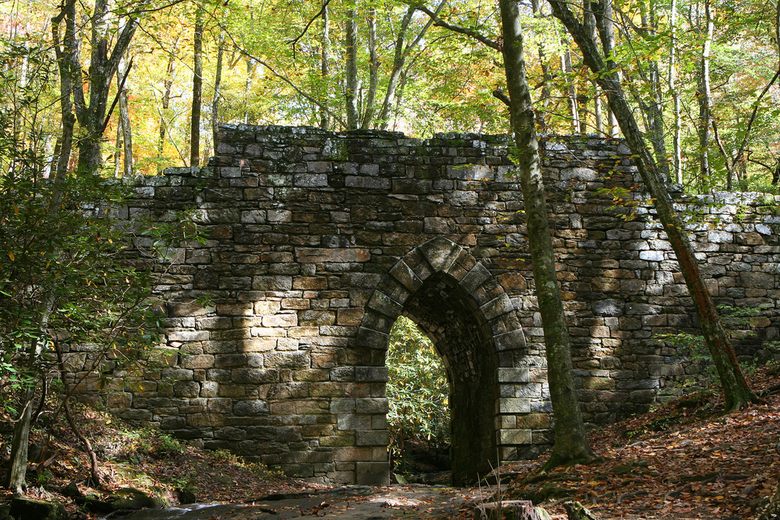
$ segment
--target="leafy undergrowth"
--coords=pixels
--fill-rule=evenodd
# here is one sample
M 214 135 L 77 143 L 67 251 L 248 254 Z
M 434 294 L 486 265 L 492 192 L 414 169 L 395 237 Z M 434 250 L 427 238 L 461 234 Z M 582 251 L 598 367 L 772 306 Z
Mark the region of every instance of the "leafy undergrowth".
M 722 402 L 717 396 L 706 394 L 688 396 L 668 403 L 653 412 L 623 421 L 591 433 L 593 448 L 604 459 L 597 464 L 558 468 L 545 473 L 541 469 L 544 460 L 514 464 L 501 470 L 519 475 L 508 487 L 503 497 L 513 499 L 529 499 L 542 504 L 552 513 L 562 513 L 561 501 L 572 499 L 580 501 L 600 519 L 624 518 L 661 519 L 701 518 L 706 519 L 737 519 L 754 518 L 773 493 L 780 480 L 780 395 L 777 391 L 780 383 L 780 372 L 775 368 L 758 371 L 752 383 L 755 390 L 766 393 L 764 403 L 727 415 L 720 413 Z
M 73 502 L 74 484 L 80 494 L 104 498 L 119 489 L 130 487 L 146 492 L 171 505 L 186 502 L 248 502 L 270 494 L 296 492 L 323 487 L 290 479 L 269 470 L 261 464 L 246 461 L 226 451 L 206 451 L 184 444 L 169 436 L 153 430 L 134 428 L 110 415 L 87 408 L 77 408 L 79 428 L 89 437 L 100 461 L 100 473 L 103 483 L 100 489 L 89 488 L 89 462 L 82 450 L 78 440 L 62 419 L 56 420 L 45 414 L 41 416 L 40 427 L 34 430 L 31 440 L 31 459 L 27 479 L 29 485 L 27 495 L 34 498 L 59 501 L 65 505 L 72 518 L 92 518 L 96 517 Z M 11 432 L 3 430 L 0 434 L 0 476 L 7 471 L 7 460 Z M 0 490 L 0 503 L 10 500 L 11 496 L 7 490 Z

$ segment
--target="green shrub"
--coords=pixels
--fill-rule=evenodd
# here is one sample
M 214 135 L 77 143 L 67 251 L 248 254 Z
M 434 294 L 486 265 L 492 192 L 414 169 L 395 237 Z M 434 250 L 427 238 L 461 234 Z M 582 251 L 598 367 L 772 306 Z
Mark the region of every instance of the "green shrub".
M 411 320 L 400 316 L 391 330 L 387 362 L 389 374 L 387 389 L 389 404 L 388 420 L 391 437 L 390 447 L 392 456 L 396 464 L 403 461 L 405 446 L 410 443 L 423 444 L 432 449 L 448 448 L 450 441 L 450 418 L 448 398 L 449 388 L 443 363 L 430 340 Z

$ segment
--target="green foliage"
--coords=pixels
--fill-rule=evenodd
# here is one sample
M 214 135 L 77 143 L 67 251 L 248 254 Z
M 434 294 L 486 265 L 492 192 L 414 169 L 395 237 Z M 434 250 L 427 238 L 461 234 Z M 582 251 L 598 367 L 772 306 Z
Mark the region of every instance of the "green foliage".
M 17 388 L 28 378 L 36 379 L 52 363 L 54 343 L 81 345 L 90 344 L 100 345 L 120 361 L 126 360 L 155 343 L 160 319 L 154 314 L 150 293 L 151 281 L 148 269 L 130 265 L 122 261 L 129 245 L 114 221 L 99 208 L 120 203 L 123 194 L 118 186 L 108 186 L 97 176 L 69 176 L 56 182 L 45 179 L 35 165 L 25 165 L 0 177 L 0 296 L 0 348 L 3 367 L 14 365 L 13 371 L 1 373 L 0 378 Z
M 397 461 L 402 461 L 406 444 L 412 442 L 423 443 L 434 449 L 446 448 L 450 441 L 450 417 L 448 403 L 449 388 L 443 364 L 432 343 L 411 320 L 401 316 L 391 329 L 387 361 L 389 376 L 387 391 L 390 406 L 387 414 L 391 436 L 391 451 Z
M 161 258 L 156 252 L 170 248 L 176 241 L 198 237 L 197 227 L 188 218 L 175 215 L 164 226 L 156 228 L 137 222 L 133 230 L 118 224 L 115 211 L 132 191 L 132 187 L 108 181 L 98 175 L 70 174 L 54 178 L 41 120 L 48 93 L 44 81 L 52 65 L 45 52 L 11 45 L 0 48 L 0 61 L 25 63 L 37 73 L 31 80 L 13 73 L 11 68 L 0 68 L 0 92 L 7 96 L 0 99 L 0 404 L 14 413 L 22 390 L 33 386 L 48 372 L 57 368 L 57 347 L 91 345 L 99 361 L 110 358 L 114 366 L 120 367 L 136 361 L 158 341 L 162 318 L 151 295 L 152 282 L 151 269 Z M 129 261 L 134 255 L 128 236 L 148 235 L 152 246 L 144 261 Z
M 157 458 L 166 458 L 178 456 L 184 453 L 184 447 L 181 442 L 168 434 L 163 433 L 158 435 L 157 442 L 153 450 L 153 455 Z

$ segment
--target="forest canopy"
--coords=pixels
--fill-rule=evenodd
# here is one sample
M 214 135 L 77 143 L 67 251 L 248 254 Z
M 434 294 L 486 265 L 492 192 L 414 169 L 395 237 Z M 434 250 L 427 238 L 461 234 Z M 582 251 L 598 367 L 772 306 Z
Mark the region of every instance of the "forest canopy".
M 61 155 L 63 127 L 68 127 L 62 104 L 63 92 L 74 93 L 74 154 L 68 158 L 72 169 L 78 157 L 93 154 L 86 142 L 99 139 L 101 166 L 107 175 L 153 174 L 169 166 L 202 165 L 214 154 L 217 123 L 308 125 L 337 130 L 368 128 L 395 130 L 422 137 L 445 131 L 507 133 L 508 120 L 502 98 L 503 71 L 498 7 L 493 0 L 365 0 L 123 1 L 64 2 L 11 0 L 0 2 L 0 106 L 4 124 L 54 166 Z M 768 1 L 735 3 L 711 0 L 634 0 L 613 2 L 614 48 L 612 54 L 646 137 L 668 175 L 696 193 L 725 188 L 774 191 L 780 174 L 778 58 L 777 7 Z M 620 135 L 601 92 L 571 39 L 545 3 L 520 3 L 521 24 L 526 44 L 525 60 L 539 129 L 542 133 Z M 37 81 L 43 89 L 35 104 L 26 103 L 25 92 Z

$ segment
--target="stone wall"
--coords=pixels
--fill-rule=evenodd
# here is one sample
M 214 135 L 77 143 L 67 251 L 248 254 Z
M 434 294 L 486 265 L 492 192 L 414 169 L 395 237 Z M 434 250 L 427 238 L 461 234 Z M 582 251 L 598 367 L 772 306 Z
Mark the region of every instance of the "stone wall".
M 223 127 L 217 157 L 203 170 L 173 169 L 163 176 L 143 178 L 124 216 L 166 219 L 176 210 L 190 210 L 209 238 L 175 251 L 176 263 L 159 276 L 157 291 L 167 302 L 166 344 L 157 353 L 168 365 L 139 374 L 116 374 L 105 389 L 109 406 L 128 418 L 148 423 L 211 448 L 225 448 L 279 467 L 291 475 L 340 482 L 379 483 L 388 477 L 384 356 L 390 327 L 401 313 L 412 318 L 431 336 L 447 367 L 452 401 L 455 473 L 466 480 L 487 467 L 498 447 L 501 458 L 533 456 L 549 442 L 549 406 L 540 322 L 535 303 L 520 189 L 512 175 L 505 137 L 447 134 L 423 141 L 388 132 L 328 133 L 315 128 Z M 662 335 L 696 330 L 692 310 L 670 246 L 644 197 L 638 193 L 635 167 L 622 141 L 572 137 L 545 140 L 543 150 L 561 282 L 569 316 L 581 399 L 588 421 L 601 423 L 647 409 L 650 403 L 675 392 L 675 383 L 701 369 Z M 741 354 L 751 356 L 779 334 L 780 257 L 778 199 L 754 194 L 716 195 L 706 198 L 679 198 L 712 292 L 721 305 L 760 309 L 748 326 L 732 324 Z M 71 358 L 75 375 L 90 362 L 84 353 Z M 84 391 L 94 390 L 97 380 L 88 376 L 81 384 Z

